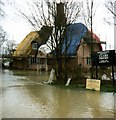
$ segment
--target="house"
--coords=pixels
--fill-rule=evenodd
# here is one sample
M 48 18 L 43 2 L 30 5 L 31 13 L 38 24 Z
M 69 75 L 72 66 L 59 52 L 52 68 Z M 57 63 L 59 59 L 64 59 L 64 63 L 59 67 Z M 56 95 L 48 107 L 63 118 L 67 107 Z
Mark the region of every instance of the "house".
M 32 32 L 28 35 L 26 37 L 20 44 L 14 54 L 15 57 L 16 55 L 16 59 L 14 59 L 14 66 L 18 66 L 20 69 L 22 65 L 22 68 L 28 69 L 41 70 L 43 69 L 46 70 L 46 71 L 51 69 L 54 60 L 51 54 L 47 54 L 41 51 L 38 51 L 38 48 L 42 45 L 46 43 L 50 36 L 50 35 L 53 31 L 53 29 L 49 27 L 45 27 L 45 26 L 38 32 L 36 31 Z M 65 54 L 66 51 L 69 58 L 68 63 L 72 67 L 76 65 L 74 64 L 82 66 L 84 68 L 90 68 L 91 66 L 91 33 L 84 24 L 80 23 L 75 23 L 70 25 L 67 28 L 66 36 L 63 42 L 62 47 L 62 55 Z M 93 51 L 102 51 L 102 47 L 101 44 L 100 39 L 96 34 L 92 33 L 92 39 L 93 37 L 92 45 Z M 67 45 L 66 43 L 67 40 Z M 68 45 L 68 49 L 67 47 Z
M 28 63 L 28 68 L 27 69 L 35 70 L 39 71 L 43 70 L 47 71 L 51 69 L 52 69 L 50 63 L 49 65 L 49 61 L 52 61 L 54 59 L 52 58 L 51 58 L 50 54 L 47 54 L 43 52 L 40 50 L 38 50 L 38 53 L 36 57 L 33 55 L 27 60 L 29 60 Z
M 43 26 L 40 31 L 33 31 L 28 34 L 18 46 L 16 50 L 13 55 L 12 62 L 12 66 L 13 68 L 22 69 L 28 69 L 29 62 L 29 58 L 32 57 L 36 57 L 38 52 L 38 48 L 43 44 L 45 44 L 49 37 L 52 31 L 52 27 Z
M 64 52 L 66 48 L 66 46 L 69 46 L 67 50 L 67 53 L 70 58 L 69 64 L 73 67 L 74 67 L 76 62 L 77 65 L 84 67 L 82 68 L 90 68 L 91 66 L 91 33 L 84 24 L 80 23 L 75 23 L 73 24 L 68 27 L 67 34 L 66 33 L 67 37 L 66 36 L 67 40 L 67 44 L 69 43 L 69 45 L 68 45 L 63 44 L 63 48 L 62 48 L 63 50 L 62 51 Z M 93 52 L 102 51 L 102 47 L 101 44 L 100 39 L 96 34 L 92 33 L 92 37 L 93 39 L 92 44 Z M 64 42 L 65 44 L 65 39 Z

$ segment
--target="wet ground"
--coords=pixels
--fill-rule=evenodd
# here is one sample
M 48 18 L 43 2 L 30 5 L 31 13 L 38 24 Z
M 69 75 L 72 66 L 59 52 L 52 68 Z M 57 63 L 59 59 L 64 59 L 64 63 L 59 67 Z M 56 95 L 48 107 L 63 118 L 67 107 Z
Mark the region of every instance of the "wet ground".
M 38 73 L 40 72 L 34 71 L 27 71 L 13 70 L 15 71 L 7 70 L 6 69 L 1 71 L 2 79 L 2 81 L 0 87 L 1 88 L 0 95 L 0 99 L 2 107 L 1 112 L 2 110 L 2 118 L 114 118 L 115 110 L 114 112 L 115 98 L 114 100 L 115 94 L 106 92 L 91 91 L 72 89 L 66 89 L 50 85 L 46 85 L 42 82 L 49 79 L 48 78 L 49 74 L 44 72 Z

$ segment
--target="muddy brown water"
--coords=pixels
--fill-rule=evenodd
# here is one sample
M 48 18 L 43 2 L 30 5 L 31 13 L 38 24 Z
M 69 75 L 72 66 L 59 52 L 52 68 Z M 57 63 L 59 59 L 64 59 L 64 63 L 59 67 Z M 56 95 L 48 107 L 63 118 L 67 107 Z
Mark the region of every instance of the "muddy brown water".
M 49 73 L 43 72 L 31 71 L 9 70 L 5 69 L 1 71 L 2 81 L 0 85 L 1 90 L 0 93 L 1 98 L 0 101 L 2 101 L 1 106 L 2 107 L 1 112 L 2 112 L 1 117 L 4 118 L 114 118 L 115 110 L 114 111 L 115 102 L 115 98 L 114 100 L 115 95 L 114 93 L 102 92 L 84 90 L 70 89 L 66 89 L 55 86 L 54 86 L 43 84 L 43 81 L 48 80 L 49 76 Z

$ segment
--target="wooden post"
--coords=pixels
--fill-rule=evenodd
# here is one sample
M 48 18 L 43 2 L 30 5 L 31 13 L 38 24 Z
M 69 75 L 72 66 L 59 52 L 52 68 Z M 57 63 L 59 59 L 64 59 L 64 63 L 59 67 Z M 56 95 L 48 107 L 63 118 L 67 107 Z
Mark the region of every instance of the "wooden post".
M 114 76 L 114 72 L 113 63 L 112 65 L 112 79 L 114 89 L 115 87 L 115 83 Z
M 47 58 L 45 58 L 45 70 L 48 71 L 48 69 Z
M 93 78 L 93 68 L 92 61 L 93 49 L 93 18 L 92 13 L 93 15 L 92 11 L 93 13 L 92 9 L 93 11 L 93 1 L 91 1 L 91 18 L 90 16 L 91 24 L 91 78 Z
M 96 79 L 98 79 L 98 65 L 96 65 Z

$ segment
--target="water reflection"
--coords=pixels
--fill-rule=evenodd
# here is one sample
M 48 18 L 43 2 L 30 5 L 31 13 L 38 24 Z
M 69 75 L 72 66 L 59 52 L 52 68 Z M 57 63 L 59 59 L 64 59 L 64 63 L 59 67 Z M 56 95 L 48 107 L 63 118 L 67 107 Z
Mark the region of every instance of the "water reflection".
M 40 117 L 49 118 L 113 118 L 114 116 L 114 94 L 112 93 L 101 92 L 91 91 L 85 91 L 73 89 L 69 89 L 61 88 L 55 86 L 47 85 L 42 84 L 43 80 L 47 80 L 48 78 L 48 74 L 46 73 L 42 73 L 40 74 L 34 71 L 35 72 L 25 71 L 13 71 L 5 70 L 2 75 L 3 83 L 2 99 L 3 101 L 3 117 L 29 117 L 33 118 L 37 117 L 42 118 Z
M 113 117 L 114 113 L 114 102 L 113 98 L 114 98 L 113 94 L 109 93 L 111 94 L 102 93 L 93 91 L 82 91 L 59 88 L 54 86 L 42 85 L 44 86 L 40 85 L 38 86 L 26 86 L 27 90 L 28 88 L 28 93 L 36 103 L 40 105 L 41 104 L 44 111 L 42 112 L 45 112 L 45 117 L 73 117 L 71 118 L 77 117 L 81 118 L 85 117 L 90 117 L 94 118 L 99 117 L 104 117 L 108 118 Z M 108 99 L 108 103 L 107 101 Z

